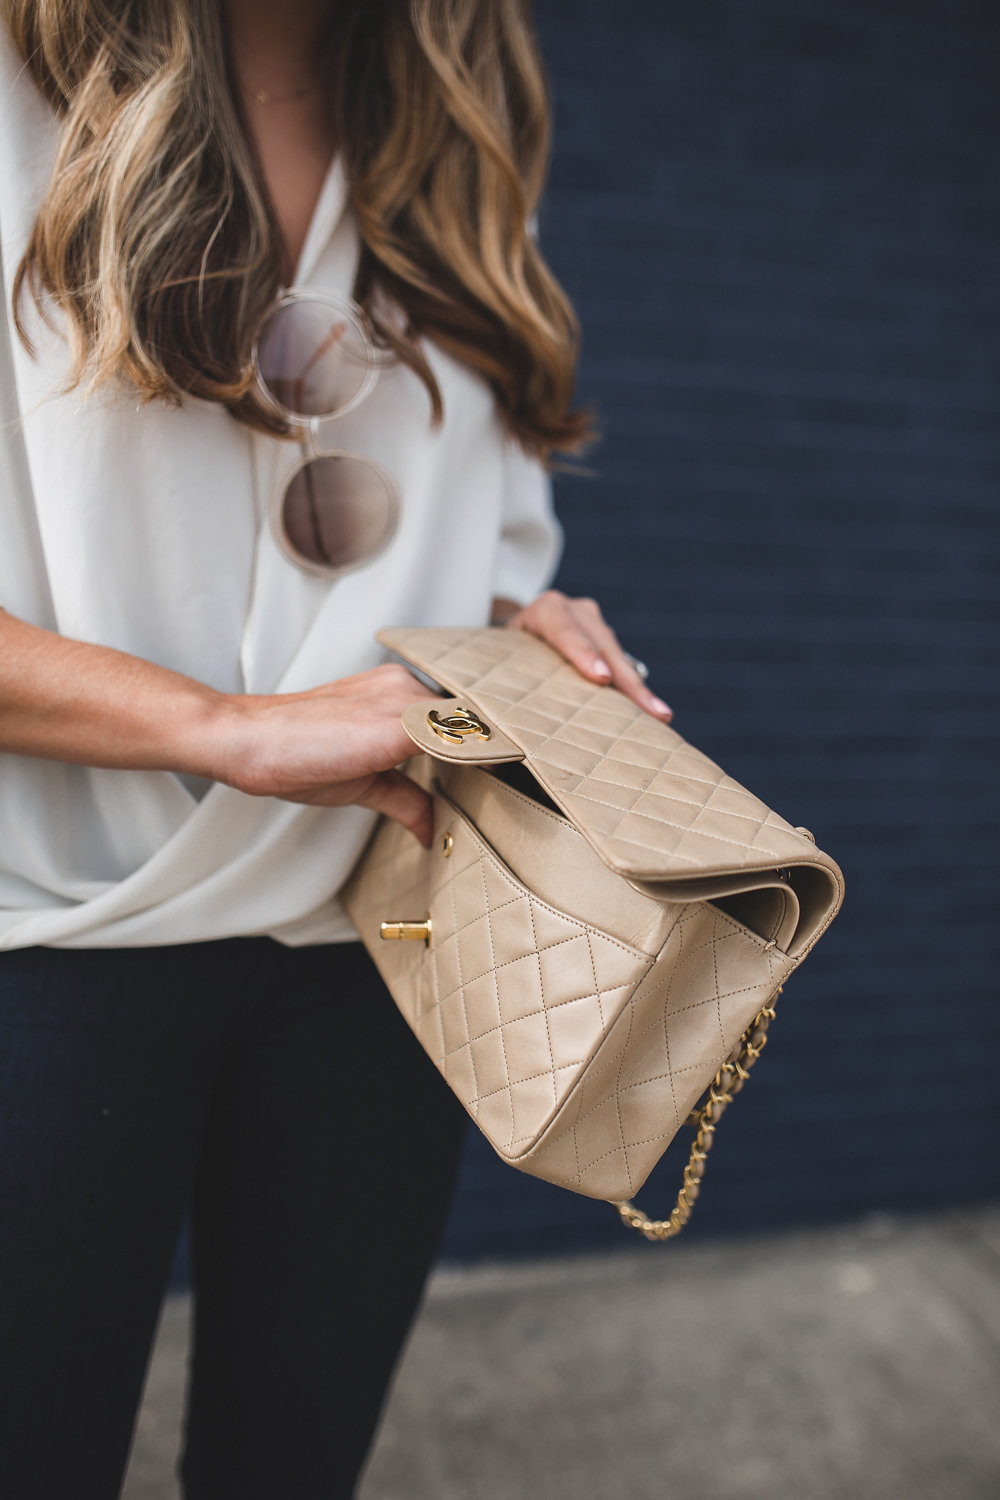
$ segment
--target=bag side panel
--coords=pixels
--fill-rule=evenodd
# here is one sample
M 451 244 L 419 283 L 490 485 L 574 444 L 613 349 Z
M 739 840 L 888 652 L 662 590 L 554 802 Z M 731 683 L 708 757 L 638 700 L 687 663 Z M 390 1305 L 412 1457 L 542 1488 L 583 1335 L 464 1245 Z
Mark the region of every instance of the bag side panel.
M 580 1083 L 533 1150 L 513 1162 L 522 1170 L 588 1196 L 622 1202 L 636 1193 L 755 1016 L 795 966 L 795 961 L 759 939 L 710 904 L 698 904 L 684 908 L 654 967 L 612 1027 Z

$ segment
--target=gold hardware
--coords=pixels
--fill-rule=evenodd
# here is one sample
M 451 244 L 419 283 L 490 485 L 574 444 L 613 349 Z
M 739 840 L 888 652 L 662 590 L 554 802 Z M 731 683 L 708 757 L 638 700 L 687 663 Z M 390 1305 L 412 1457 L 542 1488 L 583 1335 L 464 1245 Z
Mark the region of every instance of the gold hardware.
M 450 831 L 446 831 L 441 837 L 440 844 L 442 855 L 446 858 L 450 857 L 453 851 L 454 843 L 453 836 Z
M 653 1220 L 630 1202 L 614 1202 L 624 1224 L 636 1230 L 649 1241 L 662 1241 L 677 1236 L 690 1219 L 704 1173 L 707 1153 L 711 1146 L 719 1119 L 747 1080 L 751 1068 L 766 1044 L 768 1028 L 775 1015 L 774 1004 L 784 988 L 780 986 L 771 1001 L 760 1010 L 742 1037 L 738 1053 L 722 1065 L 709 1088 L 704 1104 L 692 1111 L 686 1123 L 698 1127 L 683 1176 L 683 1182 L 674 1208 L 667 1220 Z
M 442 738 L 452 743 L 460 744 L 465 736 L 474 735 L 484 740 L 491 739 L 491 729 L 472 712 L 463 708 L 456 708 L 449 716 L 442 718 L 436 709 L 429 710 L 427 721 L 435 732 Z
M 795 831 L 806 838 L 815 845 L 816 840 L 814 835 L 808 828 L 801 826 L 797 826 Z
M 380 938 L 384 940 L 421 940 L 429 947 L 432 930 L 432 924 L 430 916 L 421 921 L 396 921 L 380 923 Z

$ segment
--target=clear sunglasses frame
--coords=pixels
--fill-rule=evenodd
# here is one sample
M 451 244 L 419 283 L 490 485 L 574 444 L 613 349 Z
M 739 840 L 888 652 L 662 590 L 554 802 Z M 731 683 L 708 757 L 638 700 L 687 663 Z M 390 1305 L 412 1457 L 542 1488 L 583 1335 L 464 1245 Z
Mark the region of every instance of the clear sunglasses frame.
M 369 397 L 379 379 L 380 359 L 367 327 L 364 311 L 349 299 L 306 289 L 284 291 L 266 316 L 253 343 L 251 359 L 257 386 L 270 406 L 296 431 L 301 453 L 300 461 L 280 479 L 269 505 L 270 528 L 277 547 L 287 560 L 311 575 L 331 580 L 364 566 L 387 550 L 398 529 L 400 509 L 398 486 L 386 469 L 368 456 L 320 444 L 320 425 L 351 413 Z M 296 483 L 311 468 L 328 460 L 339 460 L 364 467 L 371 483 L 380 487 L 384 495 L 386 515 L 373 544 L 347 562 L 332 563 L 308 556 L 292 541 L 286 522 L 286 506 Z M 303 397 L 297 406 L 282 399 L 273 389 L 262 366 L 261 347 L 272 319 L 285 309 L 301 304 L 321 305 L 335 316 L 328 335 L 305 360 L 296 382 Z M 358 386 L 342 400 L 333 400 L 326 409 L 306 411 L 305 386 L 312 369 L 333 347 L 332 335 L 341 329 L 349 330 L 350 359 L 356 363 Z M 306 481 L 307 498 L 318 546 L 321 528 L 320 501 Z M 326 496 L 325 508 L 336 514 L 336 496 Z

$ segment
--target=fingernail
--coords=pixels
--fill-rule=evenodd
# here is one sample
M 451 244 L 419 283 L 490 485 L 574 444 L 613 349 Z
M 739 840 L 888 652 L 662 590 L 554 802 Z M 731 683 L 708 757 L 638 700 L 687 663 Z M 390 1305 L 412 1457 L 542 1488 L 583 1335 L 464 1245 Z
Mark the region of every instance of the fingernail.
M 672 709 L 663 700 L 651 694 L 648 700 L 653 712 L 666 716 L 672 717 Z
M 610 665 L 604 659 L 596 658 L 593 664 L 593 670 L 596 675 L 603 677 L 610 681 L 613 675 Z

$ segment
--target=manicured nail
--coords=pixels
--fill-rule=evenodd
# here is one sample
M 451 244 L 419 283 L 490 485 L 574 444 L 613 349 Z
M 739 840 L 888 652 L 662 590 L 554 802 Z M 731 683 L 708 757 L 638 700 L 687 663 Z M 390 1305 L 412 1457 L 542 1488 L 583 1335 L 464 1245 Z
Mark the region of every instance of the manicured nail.
M 602 659 L 596 658 L 593 664 L 593 670 L 595 674 L 610 681 L 613 675 L 610 665 Z
M 664 701 L 651 694 L 648 700 L 652 712 L 665 716 L 672 717 L 672 709 Z

